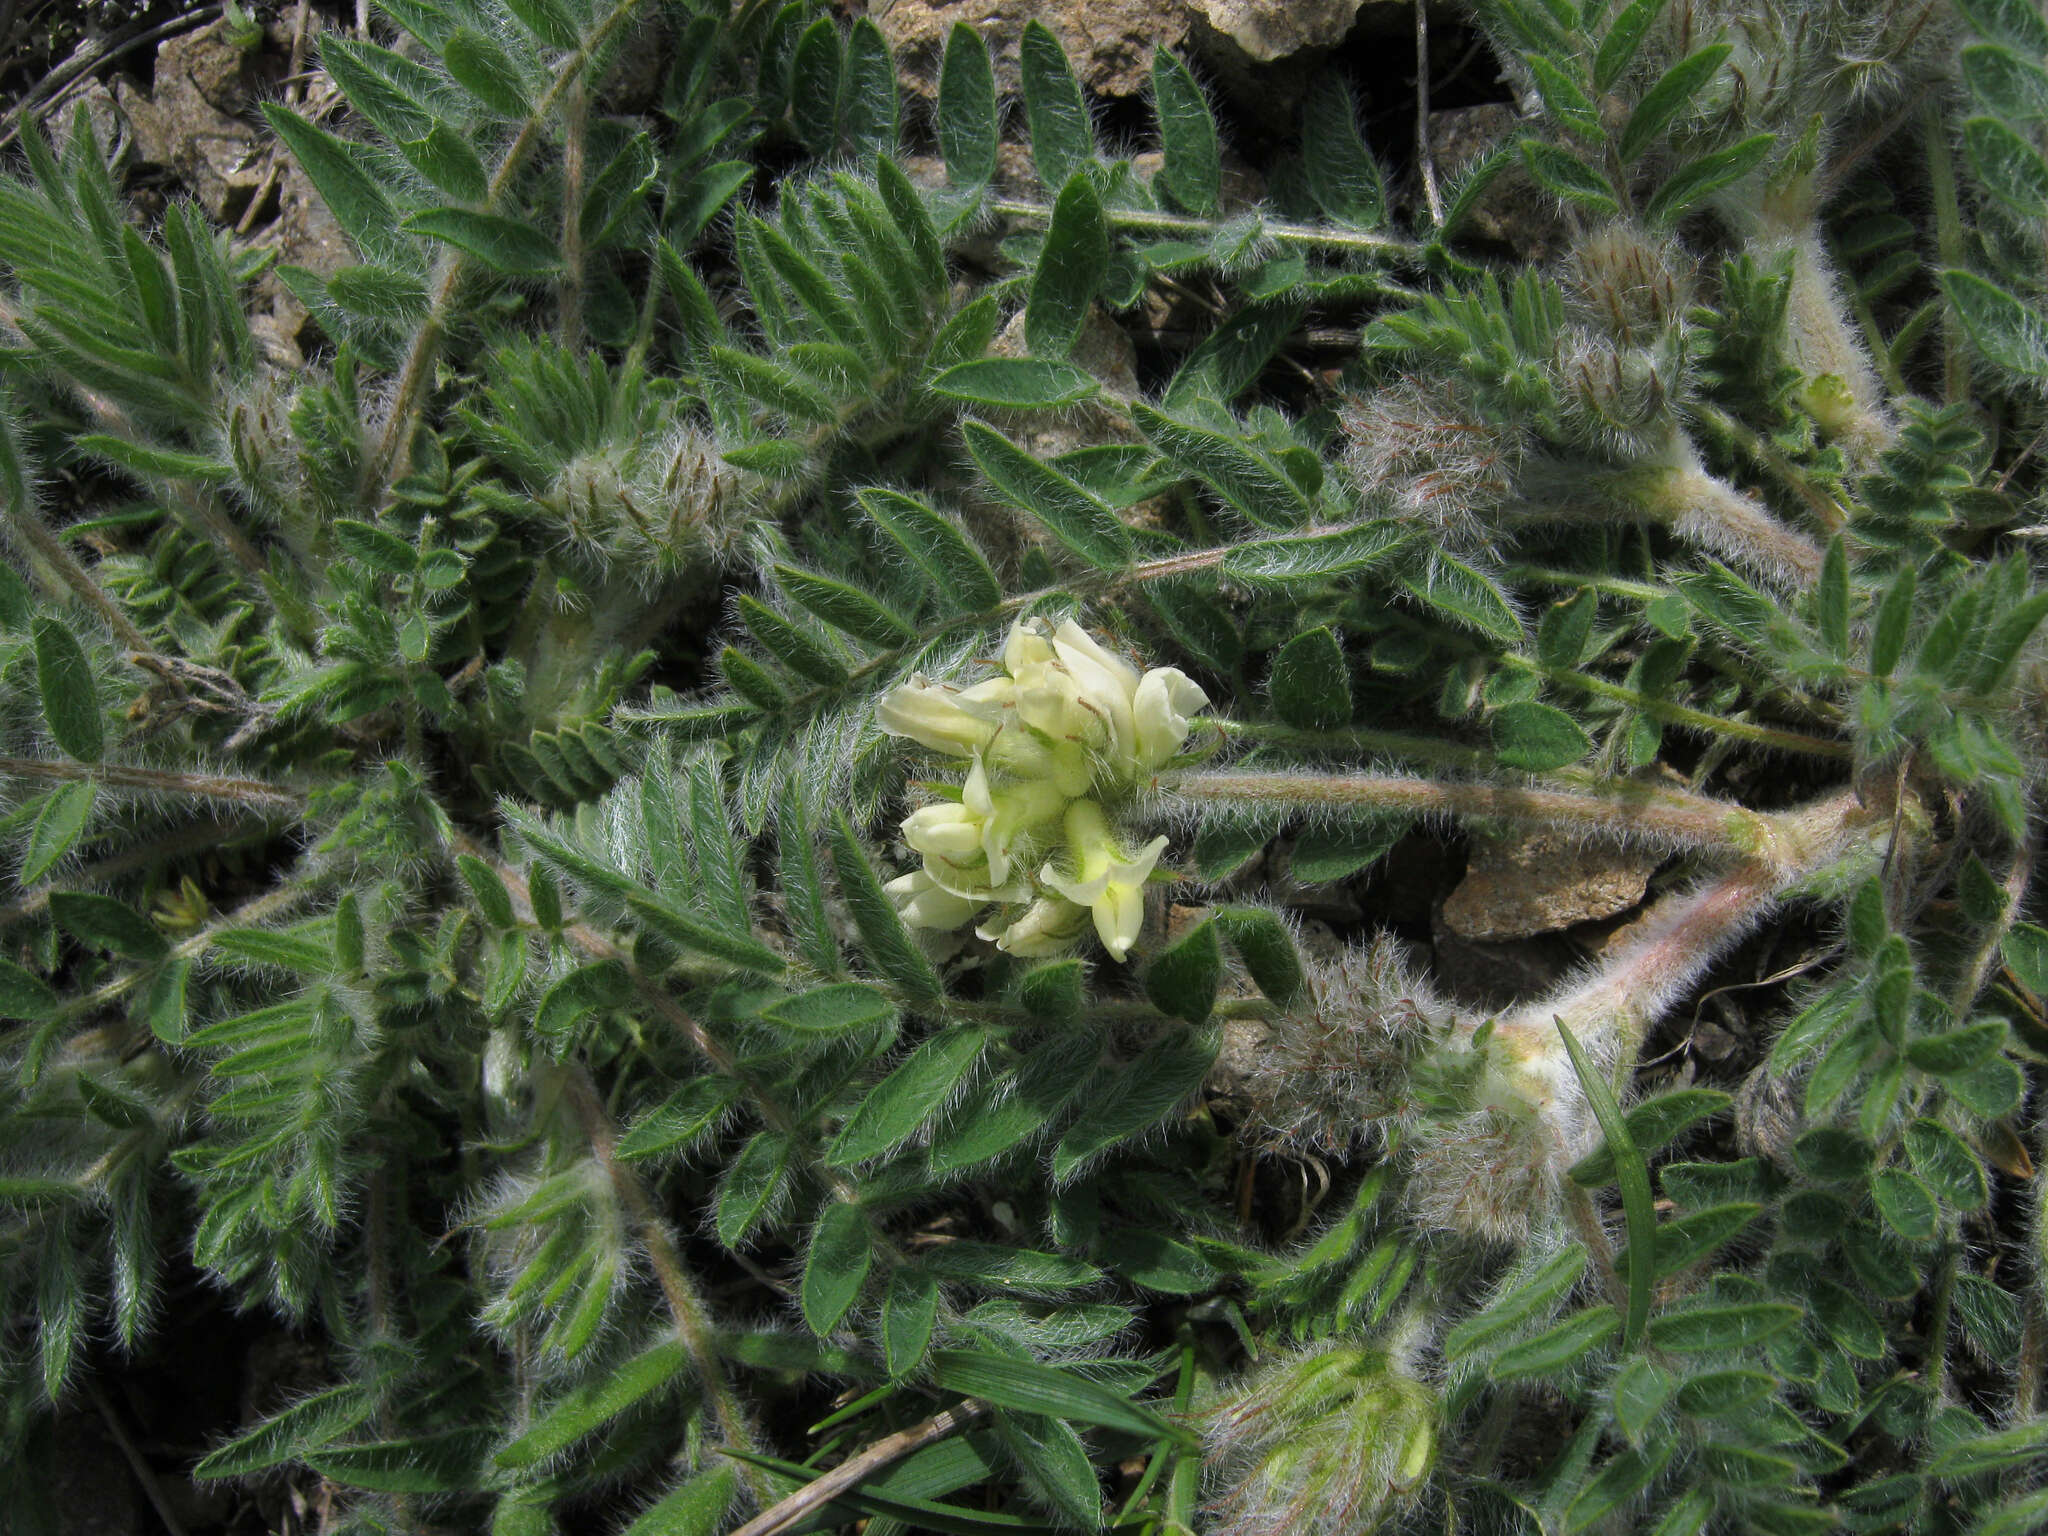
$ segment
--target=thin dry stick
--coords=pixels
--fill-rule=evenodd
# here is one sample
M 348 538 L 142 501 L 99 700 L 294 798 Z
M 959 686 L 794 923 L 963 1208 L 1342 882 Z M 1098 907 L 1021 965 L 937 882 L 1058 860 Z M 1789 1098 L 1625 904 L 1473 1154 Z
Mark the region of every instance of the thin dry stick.
M 129 1435 L 119 1415 L 96 1381 L 88 1379 L 85 1384 L 86 1390 L 111 1437 L 122 1454 L 169 1536 L 185 1536 L 184 1528 L 169 1504 L 154 1471 Z
M 756 1516 L 730 1536 L 776 1536 L 882 1468 L 988 1414 L 990 1406 L 971 1397 L 909 1428 L 884 1437 Z
M 1417 104 L 1417 162 L 1426 202 L 1433 225 L 1440 228 L 1443 222 L 1443 209 L 1437 180 L 1430 134 L 1430 70 L 1427 13 L 1427 0 L 1415 0 L 1416 80 Z

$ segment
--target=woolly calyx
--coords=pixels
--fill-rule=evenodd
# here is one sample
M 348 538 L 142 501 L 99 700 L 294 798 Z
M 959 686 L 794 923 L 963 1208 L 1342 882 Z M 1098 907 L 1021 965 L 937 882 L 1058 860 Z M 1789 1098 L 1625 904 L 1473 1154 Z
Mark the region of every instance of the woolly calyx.
M 1405 1502 L 1427 1474 L 1435 1452 L 1437 1405 L 1431 1393 L 1386 1348 L 1334 1343 L 1273 1358 L 1253 1372 L 1242 1393 L 1215 1413 L 1208 1432 L 1212 1463 L 1227 1486 L 1214 1502 L 1219 1536 L 1331 1536 L 1370 1530 Z

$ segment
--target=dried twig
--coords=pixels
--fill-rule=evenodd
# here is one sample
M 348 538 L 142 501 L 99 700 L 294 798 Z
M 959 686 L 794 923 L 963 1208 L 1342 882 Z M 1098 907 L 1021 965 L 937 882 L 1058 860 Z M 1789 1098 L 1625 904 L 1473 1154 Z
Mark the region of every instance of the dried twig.
M 843 1492 L 882 1468 L 988 1414 L 990 1405 L 970 1397 L 916 1425 L 878 1440 L 814 1481 L 798 1489 L 733 1532 L 731 1536 L 775 1536 L 826 1505 Z

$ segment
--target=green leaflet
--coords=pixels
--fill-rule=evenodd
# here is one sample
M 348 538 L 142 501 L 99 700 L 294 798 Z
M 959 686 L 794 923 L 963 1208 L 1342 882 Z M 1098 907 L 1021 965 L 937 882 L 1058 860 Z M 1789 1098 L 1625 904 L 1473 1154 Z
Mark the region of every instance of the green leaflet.
M 1314 499 L 1274 458 L 1235 435 L 1178 419 L 1139 403 L 1132 408 L 1133 419 L 1148 440 L 1170 464 L 1209 485 L 1232 506 L 1262 528 L 1294 528 L 1314 515 Z
M 1157 116 L 1164 158 L 1160 179 L 1176 203 L 1192 213 L 1209 214 L 1217 211 L 1221 181 L 1220 153 L 1215 123 L 1201 90 L 1185 64 L 1164 49 L 1155 49 L 1151 66 L 1154 110 Z
M 493 270 L 507 276 L 529 277 L 546 273 L 560 264 L 560 254 L 554 241 L 526 222 L 465 209 L 451 207 L 426 210 L 407 217 L 405 228 L 444 241 L 478 260 Z
M 1303 160 L 1310 189 L 1326 215 L 1337 222 L 1363 230 L 1377 229 L 1384 222 L 1386 200 L 1383 176 L 1360 135 L 1350 91 L 1333 73 L 1320 73 L 1310 89 L 1303 108 Z
M 87 827 L 97 791 L 92 780 L 85 779 L 62 785 L 44 798 L 33 822 L 27 848 L 17 875 L 24 886 L 41 880 L 71 851 Z
M 1004 1408 L 1067 1419 L 1133 1434 L 1144 1440 L 1186 1441 L 1187 1436 L 1144 1408 L 1069 1370 L 962 1349 L 935 1350 L 931 1358 L 934 1382 L 943 1389 L 976 1397 Z
M 554 1456 L 597 1431 L 654 1393 L 668 1387 L 688 1365 L 688 1354 L 681 1340 L 664 1340 L 606 1372 L 600 1379 L 570 1391 L 546 1406 L 528 1429 L 494 1456 L 498 1466 L 525 1469 Z
M 1275 656 L 1267 685 L 1276 715 L 1287 724 L 1309 730 L 1323 731 L 1339 729 L 1351 721 L 1353 707 L 1350 672 L 1336 635 L 1326 627 L 1316 627 L 1294 636 Z
M 948 34 L 940 73 L 936 122 L 941 151 L 951 184 L 964 189 L 986 185 L 994 176 L 997 164 L 999 127 L 995 77 L 987 46 L 969 25 L 957 22 Z
M 872 1261 L 872 1249 L 866 1217 L 857 1205 L 836 1201 L 828 1205 L 814 1227 L 799 1292 L 804 1319 L 813 1332 L 822 1336 L 832 1332 L 860 1292 Z
M 1025 318 L 1025 337 L 1035 357 L 1058 360 L 1071 351 L 1108 273 L 1110 254 L 1108 229 L 1099 195 L 1088 175 L 1076 171 L 1059 190 L 1031 280 Z
M 1094 162 L 1095 150 L 1091 119 L 1077 80 L 1058 41 L 1044 25 L 1034 19 L 1026 24 L 1020 40 L 1020 72 L 1031 148 L 1040 180 L 1045 186 L 1064 188 L 1075 174 Z
M 1108 507 L 1070 478 L 1033 457 L 986 424 L 969 419 L 961 428 L 970 454 L 997 492 L 1006 500 L 1038 519 L 1062 544 L 1088 564 L 1102 570 L 1120 570 L 1130 559 L 1129 533 Z
M 83 649 L 68 627 L 55 617 L 38 615 L 33 624 L 35 673 L 46 728 L 55 744 L 70 757 L 85 764 L 99 761 L 105 749 L 105 734 L 93 671 Z
M 397 227 L 394 211 L 372 172 L 363 163 L 361 153 L 355 147 L 280 106 L 266 102 L 263 113 L 320 194 L 324 203 L 359 250 L 372 255 L 391 244 Z
M 1053 409 L 1076 404 L 1096 394 L 1099 388 L 1094 379 L 1069 363 L 1035 359 L 985 359 L 957 365 L 936 376 L 927 387 L 934 393 L 972 406 L 1017 409 Z
M 1196 1089 L 1214 1062 L 1221 1040 L 1214 1031 L 1191 1028 L 1171 1029 L 1136 1058 L 1097 1081 L 1081 1111 L 1055 1147 L 1052 1166 L 1055 1180 L 1067 1180 L 1092 1158 L 1124 1138 L 1148 1129 Z
M 927 1040 L 866 1096 L 835 1136 L 826 1154 L 827 1163 L 843 1167 L 885 1154 L 912 1135 L 933 1114 L 972 1067 L 986 1041 L 981 1031 L 966 1026 L 945 1030 Z

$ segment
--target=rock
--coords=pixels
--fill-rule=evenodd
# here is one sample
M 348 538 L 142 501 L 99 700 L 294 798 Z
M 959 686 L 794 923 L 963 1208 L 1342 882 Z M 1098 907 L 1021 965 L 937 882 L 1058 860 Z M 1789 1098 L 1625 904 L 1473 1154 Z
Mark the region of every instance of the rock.
M 1503 838 L 1476 834 L 1471 838 L 1466 876 L 1444 902 L 1441 919 L 1451 932 L 1464 939 L 1490 943 L 1554 932 L 1581 923 L 1611 917 L 1639 903 L 1661 858 L 1657 853 L 1590 846 L 1557 831 L 1539 830 Z
M 992 47 L 999 89 L 1008 94 L 1018 91 L 1018 48 L 1025 23 L 1038 19 L 1060 40 L 1084 89 L 1107 97 L 1139 96 L 1147 89 L 1154 46 L 1178 47 L 1188 34 L 1188 12 L 1180 0 L 1093 0 L 1080 4 L 1044 4 L 1029 0 L 872 0 L 868 12 L 897 54 L 902 83 L 917 96 L 933 97 L 946 38 L 956 23 L 970 24 Z
M 1191 8 L 1212 31 L 1234 44 L 1252 62 L 1269 63 L 1307 49 L 1334 47 L 1349 31 L 1366 0 L 1191 0 Z M 1372 0 L 1375 5 L 1406 5 L 1407 0 Z
M 1570 237 L 1556 199 L 1536 185 L 1517 160 L 1499 172 L 1479 200 L 1465 227 L 1467 233 L 1507 246 L 1526 260 L 1544 260 L 1563 248 Z M 1512 105 L 1497 103 L 1431 113 L 1429 135 L 1439 183 L 1447 183 L 1494 147 L 1511 143 L 1521 130 L 1523 121 Z
M 132 126 L 138 160 L 169 168 L 185 183 L 211 218 L 230 225 L 239 219 L 264 179 L 257 129 L 244 116 L 271 82 L 265 77 L 282 70 L 282 62 L 265 53 L 242 50 L 231 41 L 223 21 L 164 43 L 157 58 L 154 90 L 146 95 L 123 80 L 117 87 L 117 102 Z

